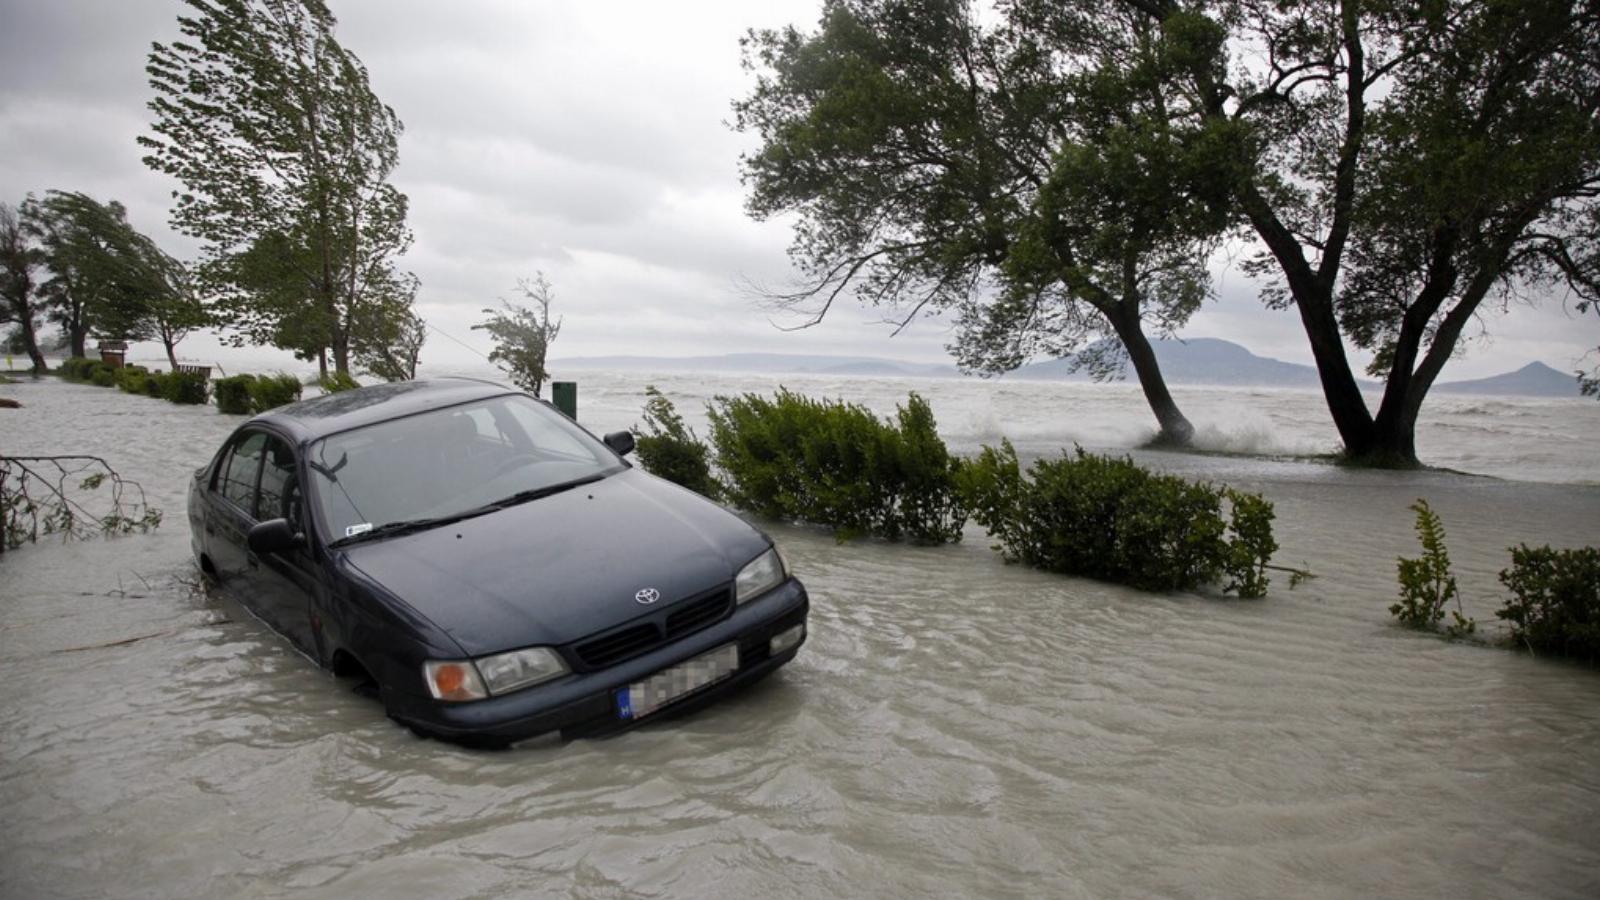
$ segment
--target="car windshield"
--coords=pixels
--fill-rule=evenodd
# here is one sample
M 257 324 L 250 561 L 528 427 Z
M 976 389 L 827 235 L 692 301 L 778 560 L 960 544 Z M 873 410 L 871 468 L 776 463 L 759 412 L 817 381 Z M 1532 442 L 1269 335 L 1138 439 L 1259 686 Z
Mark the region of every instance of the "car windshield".
M 320 520 L 333 543 L 367 540 L 402 531 L 416 530 L 534 500 L 560 490 L 602 478 L 625 467 L 614 454 L 559 413 L 522 395 L 506 395 L 400 418 L 337 434 L 311 445 L 307 465 Z

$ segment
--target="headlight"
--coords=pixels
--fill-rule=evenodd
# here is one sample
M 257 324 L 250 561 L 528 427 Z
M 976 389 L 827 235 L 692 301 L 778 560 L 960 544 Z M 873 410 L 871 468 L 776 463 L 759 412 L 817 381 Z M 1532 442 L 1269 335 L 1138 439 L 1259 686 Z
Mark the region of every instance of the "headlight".
M 503 694 L 566 674 L 569 670 L 561 657 L 548 648 L 538 647 L 500 654 L 477 660 L 477 666 L 491 694 Z
M 433 697 L 440 700 L 463 701 L 483 699 L 491 695 L 501 695 L 554 678 L 569 671 L 563 660 L 550 649 L 541 647 L 508 652 L 471 661 L 428 661 L 424 663 L 425 680 Z
M 744 567 L 738 574 L 735 581 L 735 594 L 736 604 L 742 604 L 781 584 L 787 577 L 786 566 L 774 546 Z

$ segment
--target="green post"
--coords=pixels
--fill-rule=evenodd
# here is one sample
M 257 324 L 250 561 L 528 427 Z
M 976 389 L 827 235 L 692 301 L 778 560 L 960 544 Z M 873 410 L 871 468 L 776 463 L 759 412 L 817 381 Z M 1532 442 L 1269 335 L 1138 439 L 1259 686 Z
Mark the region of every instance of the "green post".
M 553 405 L 576 422 L 577 400 L 577 387 L 576 382 L 564 381 L 555 381 L 551 383 Z

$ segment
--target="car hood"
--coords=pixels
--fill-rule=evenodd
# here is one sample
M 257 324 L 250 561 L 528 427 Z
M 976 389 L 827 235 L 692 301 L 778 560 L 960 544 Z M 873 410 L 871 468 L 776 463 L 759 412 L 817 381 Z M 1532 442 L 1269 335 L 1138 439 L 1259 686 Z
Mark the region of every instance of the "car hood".
M 628 469 L 594 483 L 431 530 L 342 548 L 346 563 L 447 632 L 470 657 L 533 645 L 566 643 L 649 614 L 731 581 L 739 568 L 763 552 L 769 540 L 747 522 L 698 495 L 636 469 Z M 647 606 L 635 601 L 636 594 L 649 587 L 659 592 L 660 600 Z

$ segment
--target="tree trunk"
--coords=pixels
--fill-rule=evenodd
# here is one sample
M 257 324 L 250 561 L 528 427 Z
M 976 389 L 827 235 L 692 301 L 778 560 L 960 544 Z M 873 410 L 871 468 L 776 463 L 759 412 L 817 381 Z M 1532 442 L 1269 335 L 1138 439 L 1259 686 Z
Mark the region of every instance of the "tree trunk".
M 25 349 L 32 363 L 32 370 L 36 373 L 44 373 L 47 368 L 47 363 L 38 345 L 36 333 L 30 313 L 20 317 L 19 323 Z
M 87 327 L 79 319 L 68 323 L 67 328 L 71 355 L 75 357 L 86 357 Z
M 1107 316 L 1129 356 L 1146 399 L 1160 426 L 1160 432 L 1153 443 L 1168 446 L 1188 446 L 1193 436 L 1193 426 L 1181 412 L 1166 386 L 1152 347 L 1142 330 L 1139 317 L 1136 311 L 1130 314 L 1120 312 Z
M 169 337 L 163 336 L 162 341 L 171 367 L 170 371 L 177 372 L 179 364 L 175 354 L 175 342 Z
M 328 377 L 328 371 L 327 350 L 325 347 L 318 350 L 317 358 L 319 367 L 319 381 L 326 381 Z

